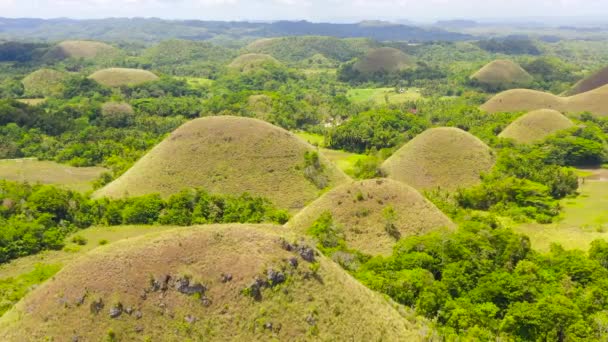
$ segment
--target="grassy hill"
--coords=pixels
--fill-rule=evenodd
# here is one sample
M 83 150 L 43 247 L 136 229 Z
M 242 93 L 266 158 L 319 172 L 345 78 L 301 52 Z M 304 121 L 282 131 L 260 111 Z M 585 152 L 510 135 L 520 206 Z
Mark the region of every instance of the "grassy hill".
M 572 127 L 575 124 L 569 119 L 559 112 L 551 109 L 542 109 L 527 113 L 517 119 L 503 130 L 498 136 L 514 140 L 520 143 L 530 143 L 541 140 L 558 131 Z
M 495 158 L 492 150 L 476 137 L 462 130 L 455 128 L 434 128 L 426 131 L 414 138 L 383 163 L 382 168 L 390 178 L 397 180 L 421 190 L 439 188 L 447 190 L 454 190 L 460 187 L 465 187 L 477 184 L 480 180 L 480 174 L 489 171 L 494 164 Z
M 234 57 L 235 51 L 206 42 L 174 39 L 172 40 L 164 41 L 145 50 L 142 54 L 142 58 L 151 64 L 152 68 L 168 74 L 186 76 L 208 76 L 211 72 L 212 66 L 219 64 L 225 64 Z
M 310 248 L 307 243 L 292 236 L 281 237 L 282 227 L 226 225 L 175 229 L 168 232 L 153 234 L 99 248 L 69 265 L 29 295 L 0 319 L 0 338 L 4 341 L 73 340 L 146 340 L 173 341 L 194 340 L 243 341 L 266 340 L 327 340 L 348 339 L 402 341 L 422 340 L 431 330 L 413 319 L 405 319 L 392 303 L 358 283 L 336 265 Z
M 98 197 L 105 196 L 114 197 L 133 196 L 151 193 L 160 193 L 166 196 L 177 192 L 187 187 L 202 187 L 211 192 L 230 194 L 240 194 L 244 192 L 266 197 L 282 208 L 298 209 L 318 197 L 320 189 L 326 186 L 330 187 L 347 181 L 348 177 L 320 155 L 317 166 L 307 165 L 305 154 L 315 152 L 314 148 L 291 133 L 268 123 L 254 119 L 238 117 L 223 116 L 197 119 L 189 122 L 179 128 L 147 154 L 122 176 L 96 193 Z
M 31 73 L 22 80 L 26 96 L 37 97 L 44 97 L 56 95 L 60 93 L 62 89 L 62 83 L 68 75 L 64 72 L 43 68 Z
M 101 57 L 106 57 L 116 55 L 120 52 L 120 50 L 108 44 L 102 42 L 78 40 L 70 40 L 59 43 L 55 48 L 50 50 L 47 56 L 53 59 L 79 58 L 90 59 Z
M 99 167 L 75 167 L 64 165 L 49 161 L 40 161 L 33 159 L 11 159 L 9 160 L 0 160 L 0 179 L 13 181 L 34 183 L 53 184 L 69 189 L 83 192 L 92 190 L 92 184 L 106 169 Z
M 255 41 L 247 46 L 245 50 L 251 53 L 266 54 L 271 55 L 282 61 L 294 63 L 303 61 L 312 58 L 316 55 L 320 55 L 330 60 L 341 62 L 345 62 L 364 55 L 369 50 L 376 47 L 379 44 L 371 40 L 362 38 L 342 39 L 333 37 L 311 36 L 302 36 L 300 37 L 287 37 L 262 39 Z
M 604 86 L 608 84 L 608 66 L 602 69 L 583 79 L 574 85 L 566 94 L 571 96 L 587 92 L 598 88 Z
M 236 70 L 240 72 L 249 72 L 263 67 L 264 65 L 269 64 L 280 65 L 280 62 L 273 57 L 269 55 L 265 54 L 260 54 L 250 53 L 239 56 L 231 62 L 228 66 L 230 68 Z
M 369 51 L 365 56 L 355 63 L 354 68 L 362 73 L 372 73 L 382 71 L 393 72 L 409 68 L 413 66 L 412 58 L 400 50 L 394 48 L 384 47 Z
M 343 229 L 347 246 L 354 249 L 370 255 L 390 255 L 397 240 L 409 236 L 427 233 L 431 230 L 443 227 L 453 227 L 453 223 L 437 208 L 413 188 L 397 181 L 386 179 L 377 179 L 355 182 L 343 185 L 325 194 L 291 219 L 286 226 L 304 234 L 325 211 L 330 212 L 335 223 Z
M 103 85 L 110 87 L 118 87 L 126 85 L 135 85 L 157 80 L 158 76 L 149 71 L 139 69 L 117 68 L 109 68 L 107 69 L 99 70 L 88 77 Z
M 497 94 L 480 107 L 481 109 L 490 113 L 503 112 L 530 111 L 540 109 L 553 109 L 563 113 L 579 113 L 587 111 L 598 116 L 608 116 L 608 85 L 587 92 L 568 97 L 562 97 L 539 91 L 523 89 L 516 89 L 510 90 Z
M 486 65 L 470 77 L 482 85 L 489 86 L 493 88 L 504 88 L 520 86 L 524 86 L 532 82 L 533 78 L 531 75 L 515 62 L 508 60 L 495 60 Z

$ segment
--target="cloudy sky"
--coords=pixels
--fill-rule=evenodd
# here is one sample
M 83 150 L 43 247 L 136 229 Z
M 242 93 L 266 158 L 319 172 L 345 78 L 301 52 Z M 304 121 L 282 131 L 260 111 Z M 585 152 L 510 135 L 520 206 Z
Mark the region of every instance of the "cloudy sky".
M 343 21 L 367 19 L 409 19 L 417 21 L 460 18 L 510 18 L 526 16 L 530 18 L 547 17 L 587 17 L 600 18 L 608 15 L 608 0 L 0 0 L 0 17 L 34 17 L 47 18 L 62 17 L 85 18 L 120 17 L 156 17 L 182 19 L 247 20 L 304 19 L 316 21 Z

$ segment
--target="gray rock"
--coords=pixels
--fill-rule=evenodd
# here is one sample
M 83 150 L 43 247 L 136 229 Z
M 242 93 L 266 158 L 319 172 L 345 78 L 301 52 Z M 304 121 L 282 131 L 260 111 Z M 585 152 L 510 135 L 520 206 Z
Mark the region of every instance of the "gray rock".
M 144 330 L 143 326 L 139 325 L 138 324 L 135 328 L 135 332 L 138 333 L 140 333 L 144 331 Z
M 140 320 L 143 316 L 142 312 L 140 310 L 135 310 L 137 311 L 134 311 L 133 315 L 136 319 Z
M 222 273 L 221 276 L 221 281 L 222 283 L 226 283 L 232 281 L 233 277 L 232 274 L 228 273 L 226 274 Z
M 306 261 L 311 263 L 315 261 L 315 253 L 313 249 L 307 246 L 301 246 L 299 250 L 300 256 Z
M 102 299 L 100 297 L 99 299 L 92 302 L 90 306 L 90 309 L 91 313 L 97 314 L 104 308 L 104 304 Z
M 123 311 L 123 307 L 122 304 L 119 303 L 111 308 L 109 314 L 111 318 L 117 318 L 121 315 Z
M 183 294 L 190 295 L 200 294 L 202 297 L 207 290 L 205 286 L 200 283 L 196 283 L 192 285 L 190 284 L 190 280 L 187 278 L 180 278 L 176 283 L 176 287 L 177 291 Z
M 197 320 L 197 318 L 191 315 L 186 315 L 184 319 L 187 323 L 192 324 L 196 322 Z
M 269 269 L 267 273 L 268 284 L 269 283 L 271 287 L 273 287 L 284 282 L 285 282 L 286 278 L 284 274 L 282 272 L 273 270 L 274 269 Z
M 297 258 L 293 257 L 291 257 L 288 261 L 288 262 L 292 267 L 297 268 L 299 263 Z

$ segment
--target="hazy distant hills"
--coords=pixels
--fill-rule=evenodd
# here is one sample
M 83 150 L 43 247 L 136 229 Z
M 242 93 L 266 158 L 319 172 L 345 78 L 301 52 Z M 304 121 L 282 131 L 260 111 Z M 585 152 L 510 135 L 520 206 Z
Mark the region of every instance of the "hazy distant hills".
M 181 21 L 136 18 L 132 19 L 120 18 L 93 20 L 55 19 L 16 19 L 0 18 L 0 38 L 9 39 L 27 39 L 60 40 L 76 38 L 102 40 L 132 40 L 153 42 L 174 38 L 197 40 L 255 38 L 310 35 L 331 36 L 342 38 L 369 38 L 382 41 L 390 40 L 395 41 L 453 41 L 470 39 L 471 35 L 450 32 L 437 28 L 422 28 L 408 25 L 384 23 L 371 25 L 367 22 L 352 24 L 316 23 L 305 21 L 279 21 L 270 23 L 250 22 L 236 22 L 202 21 L 195 20 Z

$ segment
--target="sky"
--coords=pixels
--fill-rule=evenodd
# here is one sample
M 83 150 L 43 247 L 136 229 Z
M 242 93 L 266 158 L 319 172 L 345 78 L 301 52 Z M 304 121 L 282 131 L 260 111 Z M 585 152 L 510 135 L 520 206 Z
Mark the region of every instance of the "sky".
M 441 19 L 480 18 L 496 19 L 507 18 L 582 18 L 587 17 L 600 18 L 608 16 L 608 0 L 0 0 L 0 17 L 56 18 L 60 17 L 83 18 L 130 17 L 157 17 L 169 19 L 236 20 L 297 20 L 324 21 L 395 20 L 408 19 L 414 21 L 425 21 Z

